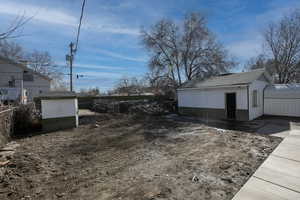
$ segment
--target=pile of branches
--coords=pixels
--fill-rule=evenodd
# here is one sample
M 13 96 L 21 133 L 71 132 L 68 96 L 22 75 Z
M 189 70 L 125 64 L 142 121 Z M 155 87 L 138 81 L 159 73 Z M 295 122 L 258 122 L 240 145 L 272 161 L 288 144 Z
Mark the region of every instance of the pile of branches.
M 154 102 L 141 103 L 134 105 L 129 108 L 129 113 L 132 114 L 138 114 L 155 115 L 160 115 L 169 113 L 169 110 L 165 109 L 163 105 L 159 103 L 154 101 Z
M 172 101 L 166 101 L 160 102 L 160 101 L 138 100 L 134 100 L 136 101 L 119 101 L 107 103 L 97 103 L 93 105 L 92 110 L 96 112 L 103 113 L 121 113 L 136 114 L 157 115 L 167 114 L 176 111 L 176 102 Z
M 100 113 L 107 113 L 108 111 L 108 103 L 95 103 L 91 108 L 92 111 Z

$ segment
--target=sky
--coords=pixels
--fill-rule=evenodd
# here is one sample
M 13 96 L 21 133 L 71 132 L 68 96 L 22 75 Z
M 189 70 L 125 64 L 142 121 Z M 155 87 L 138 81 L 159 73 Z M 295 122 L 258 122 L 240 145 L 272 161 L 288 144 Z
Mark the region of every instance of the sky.
M 74 80 L 76 90 L 83 88 L 99 87 L 101 91 L 111 90 L 121 77 L 142 77 L 148 70 L 147 64 L 149 56 L 140 42 L 140 32 L 141 28 L 147 29 L 162 18 L 168 18 L 180 23 L 188 12 L 201 12 L 207 17 L 208 27 L 216 36 L 218 41 L 222 43 L 229 53 L 233 57 L 241 64 L 234 70 L 239 72 L 246 61 L 264 51 L 262 33 L 268 23 L 277 21 L 284 15 L 296 8 L 300 8 L 300 0 L 163 0 L 87 0 L 85 14 L 79 44 L 79 48 L 74 63 L 74 74 L 84 76 Z M 68 69 L 64 56 L 69 52 L 68 46 L 71 41 L 75 41 L 82 0 L 0 0 L 0 32 L 6 30 L 11 23 L 19 16 L 31 17 L 30 21 L 21 29 L 22 36 L 13 40 L 21 45 L 28 51 L 36 50 L 49 52 L 55 61 L 66 74 Z

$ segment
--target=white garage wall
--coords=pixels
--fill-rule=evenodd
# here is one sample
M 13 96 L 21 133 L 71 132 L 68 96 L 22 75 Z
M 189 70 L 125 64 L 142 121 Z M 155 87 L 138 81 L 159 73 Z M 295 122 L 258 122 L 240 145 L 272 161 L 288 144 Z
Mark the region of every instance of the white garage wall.
M 256 118 L 262 116 L 264 112 L 263 109 L 263 103 L 264 99 L 263 95 L 264 89 L 267 85 L 269 83 L 262 81 L 257 80 L 253 82 L 252 82 L 249 87 L 249 120 L 255 119 Z M 257 95 L 258 99 L 258 105 L 257 107 L 253 107 L 253 100 L 252 95 L 254 90 L 256 90 L 258 91 Z
M 246 86 L 242 87 L 239 87 L 210 89 L 203 90 L 199 89 L 194 89 L 178 90 L 178 106 L 181 107 L 189 107 L 210 108 L 225 109 L 225 93 L 229 93 L 234 92 L 236 93 L 237 103 L 237 109 L 246 110 L 248 109 L 247 98 L 247 90 Z
M 277 99 L 265 98 L 264 112 L 267 116 L 268 115 L 287 116 L 300 117 L 300 99 Z
M 78 107 L 77 106 L 77 99 L 58 99 L 52 100 L 54 99 L 50 99 L 48 100 L 43 100 L 41 101 L 42 113 L 42 119 L 56 118 L 65 117 L 76 116 L 77 114 Z

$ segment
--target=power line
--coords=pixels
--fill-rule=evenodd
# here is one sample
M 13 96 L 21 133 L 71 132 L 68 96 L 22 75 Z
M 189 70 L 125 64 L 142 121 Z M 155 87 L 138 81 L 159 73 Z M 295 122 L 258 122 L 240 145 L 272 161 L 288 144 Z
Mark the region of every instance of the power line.
M 81 27 L 82 25 L 82 21 L 84 13 L 85 3 L 86 5 L 86 0 L 83 0 L 82 6 L 81 8 L 81 12 L 79 24 L 77 32 L 75 47 L 73 42 L 71 42 L 69 46 L 70 48 L 70 55 L 69 53 L 66 57 L 66 60 L 69 61 L 70 67 L 70 90 L 72 93 L 73 89 L 73 65 L 74 57 L 78 48 L 79 39 Z
M 79 24 L 78 28 L 76 41 L 75 48 L 75 52 L 77 51 L 78 47 L 80 32 L 82 24 L 82 20 L 83 18 L 84 12 L 86 1 L 87 0 L 83 0 L 81 11 L 80 21 Z

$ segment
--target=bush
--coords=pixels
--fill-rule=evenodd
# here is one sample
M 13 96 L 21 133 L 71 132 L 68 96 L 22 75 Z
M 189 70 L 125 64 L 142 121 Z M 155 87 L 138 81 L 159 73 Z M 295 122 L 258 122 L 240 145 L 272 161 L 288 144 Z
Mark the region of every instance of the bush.
M 14 124 L 14 134 L 18 136 L 23 135 L 27 135 L 27 134 L 35 132 L 41 130 L 40 118 L 38 113 L 35 108 L 34 104 L 30 104 L 26 105 L 20 105 L 15 109 L 14 114 L 14 120 L 13 118 Z

